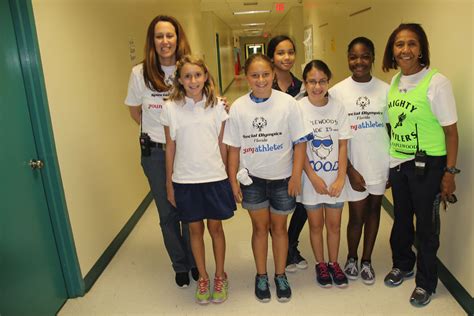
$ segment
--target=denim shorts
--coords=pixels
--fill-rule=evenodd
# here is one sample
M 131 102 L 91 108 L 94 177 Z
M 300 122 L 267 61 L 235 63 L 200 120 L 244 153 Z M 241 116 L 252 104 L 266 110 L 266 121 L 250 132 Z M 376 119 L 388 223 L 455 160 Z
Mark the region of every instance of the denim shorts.
M 314 211 L 318 209 L 324 208 L 341 209 L 344 207 L 344 202 L 337 202 L 335 203 L 321 203 L 314 205 L 309 205 L 305 204 L 304 206 L 307 211 Z
M 288 195 L 288 184 L 289 178 L 276 180 L 268 180 L 252 176 L 250 176 L 253 182 L 253 183 L 247 186 L 241 184 L 241 189 L 243 197 L 242 207 L 250 211 L 270 207 L 270 212 L 281 215 L 286 215 L 290 214 L 294 211 L 296 204 L 296 198 Z

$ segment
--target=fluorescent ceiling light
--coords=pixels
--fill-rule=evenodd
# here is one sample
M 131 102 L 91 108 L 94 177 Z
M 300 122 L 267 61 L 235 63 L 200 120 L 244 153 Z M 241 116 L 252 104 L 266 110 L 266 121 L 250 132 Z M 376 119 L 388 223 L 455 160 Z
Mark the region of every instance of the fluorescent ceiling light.
M 239 15 L 250 14 L 265 13 L 269 13 L 272 11 L 270 10 L 253 10 L 249 11 L 243 11 L 233 12 L 234 15 Z
M 240 25 L 244 26 L 256 26 L 265 25 L 265 23 L 247 23 L 243 24 Z
M 262 29 L 246 29 L 243 31 L 248 32 L 259 32 L 264 30 Z

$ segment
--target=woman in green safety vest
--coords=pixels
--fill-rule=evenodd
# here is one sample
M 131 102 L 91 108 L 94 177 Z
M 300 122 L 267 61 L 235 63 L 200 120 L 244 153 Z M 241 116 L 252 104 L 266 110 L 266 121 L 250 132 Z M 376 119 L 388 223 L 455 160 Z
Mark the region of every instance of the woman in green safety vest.
M 384 281 L 387 286 L 398 286 L 407 278 L 413 276 L 415 261 L 417 265 L 415 290 L 411 293 L 410 302 L 415 306 L 425 306 L 431 301 L 431 295 L 435 292 L 438 279 L 436 257 L 439 246 L 439 214 L 435 210 L 440 201 L 452 201 L 455 188 L 455 175 L 460 170 L 455 168 L 458 148 L 457 115 L 455 102 L 450 81 L 435 69 L 430 68 L 430 60 L 428 39 L 422 27 L 418 24 L 399 24 L 391 34 L 386 45 L 383 61 L 383 69 L 386 73 L 391 69 L 401 69 L 393 78 L 387 99 L 390 128 L 390 169 L 389 180 L 392 186 L 394 206 L 394 222 L 391 233 L 390 241 L 392 252 L 393 268 L 386 276 Z M 415 237 L 414 214 L 416 217 L 416 236 L 418 243 L 417 255 L 411 250 Z

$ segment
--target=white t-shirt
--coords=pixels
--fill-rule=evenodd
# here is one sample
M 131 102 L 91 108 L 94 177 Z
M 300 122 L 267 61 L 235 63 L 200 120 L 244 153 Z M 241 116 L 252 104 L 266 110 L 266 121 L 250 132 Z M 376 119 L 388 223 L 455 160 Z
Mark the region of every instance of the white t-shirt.
M 368 82 L 362 83 L 354 81 L 352 77 L 348 77 L 334 86 L 329 90 L 329 94 L 344 106 L 348 115 L 353 137 L 348 142 L 348 157 L 351 163 L 354 167 L 364 178 L 367 185 L 373 185 L 386 182 L 388 178 L 389 166 L 389 152 L 390 142 L 388 133 L 386 129 L 387 117 L 387 96 L 389 88 L 388 84 L 374 77 Z M 346 181 L 346 186 L 350 186 L 349 181 Z
M 338 158 L 339 150 L 338 141 L 351 138 L 352 134 L 348 117 L 344 107 L 330 96 L 328 102 L 325 106 L 314 106 L 307 97 L 300 100 L 299 105 L 303 113 L 304 120 L 311 126 L 313 133 L 313 140 L 307 142 L 307 148 L 306 152 L 311 165 L 319 177 L 323 179 L 328 187 L 336 180 L 338 171 Z M 315 205 L 321 203 L 333 203 L 345 201 L 344 189 L 339 197 L 331 197 L 328 195 L 321 195 L 316 192 L 305 172 L 303 172 L 302 183 L 302 193 L 298 199 L 305 205 Z
M 427 92 L 427 96 L 431 106 L 431 110 L 439 122 L 441 126 L 448 126 L 456 123 L 458 119 L 455 100 L 451 84 L 448 78 L 438 72 L 431 79 Z M 401 91 L 409 91 L 415 88 L 418 84 L 428 73 L 432 69 L 428 68 L 423 68 L 422 70 L 414 74 L 406 76 L 402 74 L 400 78 L 398 89 Z M 396 167 L 402 163 L 413 159 L 415 158 L 402 159 L 398 159 L 390 156 L 390 168 Z M 392 78 L 391 85 L 392 85 L 398 74 L 397 74 Z
M 288 94 L 273 89 L 269 99 L 260 103 L 252 101 L 249 93 L 237 99 L 231 107 L 228 121 L 225 128 L 224 143 L 234 147 L 240 147 L 240 168 L 247 168 L 250 174 L 257 177 L 272 180 L 288 178 L 292 174 L 293 151 L 293 143 L 310 133 L 304 122 L 296 100 Z
M 221 100 L 216 105 L 205 108 L 206 98 L 196 103 L 191 98 L 185 97 L 185 104 L 171 101 L 166 101 L 160 116 L 160 120 L 163 125 L 169 127 L 171 139 L 175 141 L 176 145 L 176 149 L 173 168 L 172 181 L 178 183 L 202 183 L 218 181 L 226 179 L 227 175 L 220 151 L 218 138 L 223 122 L 227 120 L 228 116 Z
M 158 92 L 149 89 L 145 84 L 143 74 L 143 64 L 139 64 L 133 67 L 129 80 L 127 96 L 124 103 L 129 106 L 142 106 L 142 131 L 150 136 L 151 140 L 155 142 L 162 143 L 166 143 L 163 127 L 159 120 L 160 115 L 164 102 L 164 98 L 169 95 L 169 91 Z M 165 82 L 169 84 L 172 83 L 172 77 L 174 76 L 175 66 L 161 66 L 161 67 L 165 74 Z

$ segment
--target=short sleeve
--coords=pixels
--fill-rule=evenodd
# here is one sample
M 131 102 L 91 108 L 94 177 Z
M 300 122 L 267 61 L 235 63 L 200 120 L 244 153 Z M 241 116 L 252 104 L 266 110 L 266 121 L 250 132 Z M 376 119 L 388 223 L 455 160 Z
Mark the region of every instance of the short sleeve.
M 129 106 L 138 106 L 142 104 L 143 102 L 142 100 L 143 90 L 140 84 L 140 80 L 144 80 L 140 76 L 141 71 L 138 70 L 140 69 L 134 68 L 131 73 L 130 76 L 128 86 L 127 95 L 124 103 Z
M 172 107 L 176 105 L 175 104 L 170 102 L 165 102 L 161 111 L 159 119 L 160 123 L 164 126 L 169 127 L 170 132 L 170 136 L 172 140 L 175 140 L 176 136 L 176 127 L 174 123 L 173 125 L 172 112 Z
M 294 142 L 298 142 L 302 138 L 306 136 L 311 133 L 311 129 L 309 128 L 309 124 L 306 124 L 303 118 L 303 114 L 300 106 L 295 100 L 291 105 L 289 111 L 289 120 L 288 125 L 290 133 L 291 141 Z
M 339 139 L 349 139 L 353 137 L 353 135 L 351 130 L 349 118 L 345 109 L 343 106 L 340 106 L 339 109 L 338 119 L 339 123 Z
M 229 115 L 225 109 L 225 106 L 223 101 L 219 99 L 219 100 L 216 106 L 218 107 L 217 109 L 218 113 L 218 117 L 220 122 L 226 121 L 229 117 Z
M 237 107 L 236 106 L 232 106 L 229 112 L 229 116 L 227 121 L 225 125 L 223 141 L 223 143 L 235 147 L 241 147 L 241 141 L 240 136 L 241 134 L 238 119 Z
M 432 79 L 432 85 L 430 85 L 428 92 L 428 98 L 430 99 L 432 112 L 438 120 L 441 126 L 448 126 L 456 123 L 458 119 L 455 100 L 451 84 L 449 80 L 445 77 L 441 75 L 437 74 Z

